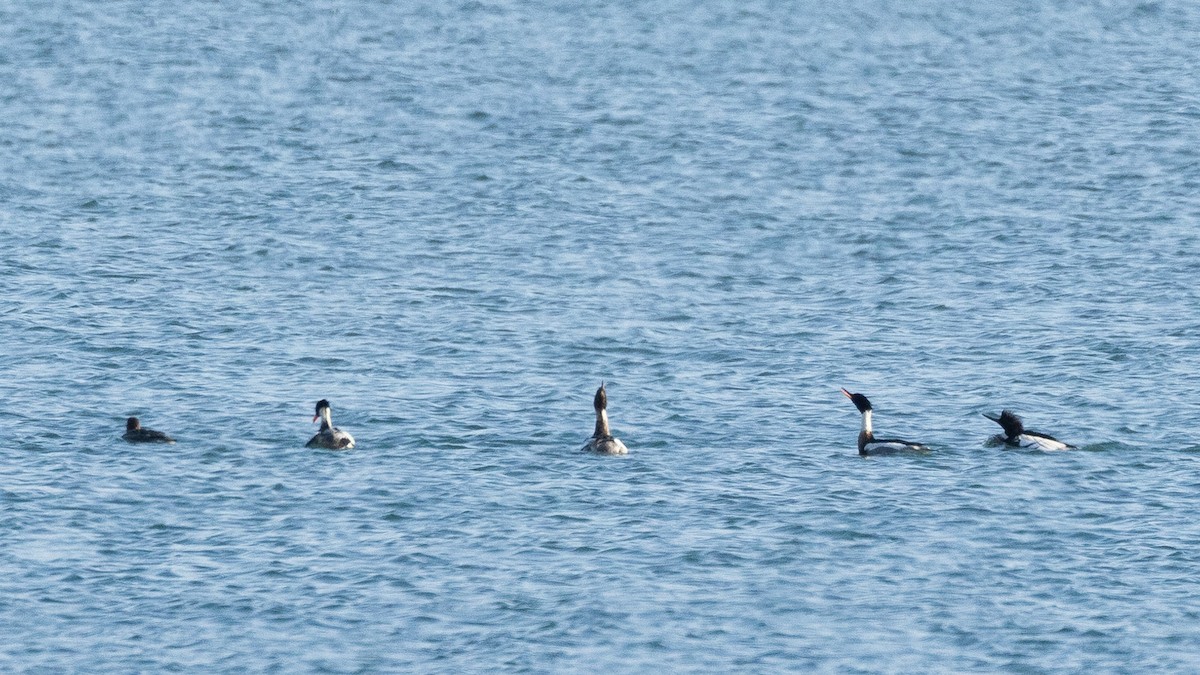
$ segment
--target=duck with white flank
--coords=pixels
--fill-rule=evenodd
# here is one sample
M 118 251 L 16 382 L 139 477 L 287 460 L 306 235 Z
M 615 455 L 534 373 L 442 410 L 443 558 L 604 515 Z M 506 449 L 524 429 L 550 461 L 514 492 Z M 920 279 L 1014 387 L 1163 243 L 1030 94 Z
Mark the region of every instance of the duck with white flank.
M 897 439 L 876 439 L 873 434 L 872 423 L 872 406 L 868 398 L 859 393 L 852 394 L 842 387 L 841 392 L 853 402 L 862 415 L 862 426 L 858 439 L 858 446 L 859 454 L 863 456 L 872 455 L 881 455 L 914 452 L 927 452 L 931 449 L 923 444 Z
M 136 417 L 129 417 L 127 420 L 126 431 L 122 438 L 127 441 L 133 443 L 175 443 L 174 439 L 162 432 L 151 429 L 141 427 L 140 420 Z
M 582 449 L 603 454 L 623 455 L 628 453 L 628 448 L 618 439 L 611 434 L 606 410 L 607 400 L 605 386 L 603 382 L 594 396 L 594 407 L 596 415 L 596 422 L 594 434 Z
M 1077 448 L 1075 446 L 1065 443 L 1047 434 L 1031 430 L 1026 430 L 1020 417 L 1008 410 L 1003 410 L 999 416 L 982 413 L 985 417 L 999 424 L 1004 429 L 1004 434 L 993 437 L 1009 446 L 1046 451 L 1057 451 Z
M 307 442 L 306 447 L 313 447 L 331 449 L 350 449 L 354 447 L 354 439 L 350 434 L 333 426 L 331 422 L 331 409 L 328 400 L 323 399 L 317 402 L 313 422 L 321 420 L 320 431 Z

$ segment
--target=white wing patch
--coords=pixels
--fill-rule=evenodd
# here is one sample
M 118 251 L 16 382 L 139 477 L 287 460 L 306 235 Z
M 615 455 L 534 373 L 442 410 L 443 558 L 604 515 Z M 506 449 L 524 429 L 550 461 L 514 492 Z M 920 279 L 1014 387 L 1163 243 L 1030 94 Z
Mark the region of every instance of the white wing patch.
M 921 445 L 890 441 L 870 442 L 864 448 L 867 454 L 891 454 L 907 452 L 925 452 L 930 451 L 928 447 Z
M 1039 436 L 1026 434 L 1021 434 L 1018 438 L 1018 443 L 1019 447 L 1047 451 L 1057 451 L 1066 450 L 1070 448 L 1067 444 L 1057 440 Z

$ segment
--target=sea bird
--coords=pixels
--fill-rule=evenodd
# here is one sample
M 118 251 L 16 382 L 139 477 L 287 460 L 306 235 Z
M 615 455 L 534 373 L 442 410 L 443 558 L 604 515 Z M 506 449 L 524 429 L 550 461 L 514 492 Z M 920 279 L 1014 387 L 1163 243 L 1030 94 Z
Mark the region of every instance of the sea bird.
M 983 413 L 985 417 L 999 424 L 1004 429 L 1004 435 L 998 435 L 994 437 L 1009 446 L 1046 451 L 1057 451 L 1077 448 L 1039 431 L 1026 430 L 1020 417 L 1008 410 L 1003 410 L 999 416 Z
M 128 442 L 139 443 L 175 443 L 176 441 L 165 433 L 158 431 L 141 427 L 140 420 L 136 417 L 128 417 L 126 425 L 126 431 L 122 438 Z
M 593 403 L 596 416 L 595 430 L 593 435 L 581 449 L 603 454 L 623 455 L 628 453 L 628 448 L 618 439 L 614 437 L 611 433 L 606 410 L 607 400 L 605 385 L 603 381 L 595 394 Z
M 897 439 L 876 439 L 873 434 L 872 423 L 872 406 L 867 397 L 860 393 L 851 393 L 842 387 L 841 392 L 854 403 L 862 416 L 862 425 L 858 440 L 858 446 L 859 454 L 863 456 L 874 455 L 893 454 L 909 452 L 926 452 L 930 450 L 928 446 L 918 443 Z
M 333 426 L 331 420 L 331 408 L 328 400 L 323 399 L 317 402 L 313 422 L 321 420 L 320 430 L 307 442 L 306 447 L 316 447 L 330 449 L 350 449 L 354 447 L 354 439 L 350 434 Z

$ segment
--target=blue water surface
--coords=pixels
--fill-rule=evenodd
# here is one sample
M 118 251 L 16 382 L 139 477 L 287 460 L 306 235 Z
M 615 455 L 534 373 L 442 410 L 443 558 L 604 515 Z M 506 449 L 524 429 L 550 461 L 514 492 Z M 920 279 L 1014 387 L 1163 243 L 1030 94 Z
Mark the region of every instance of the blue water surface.
M 1200 5 L 1184 2 L 680 2 L 79 2 L 0 4 L 0 361 L 7 434 L 0 453 L 0 666 L 5 672 L 1186 672 L 1200 669 L 1200 443 L 1195 430 L 1200 384 Z M 877 431 L 931 444 L 929 455 L 859 458 L 854 446 L 860 418 L 839 387 L 871 396 Z M 1082 449 L 1063 453 L 1009 451 L 985 442 L 1000 429 L 980 415 L 1005 408 Z M 632 450 L 624 459 L 579 452 L 593 428 L 592 394 L 605 379 L 614 431 Z M 358 444 L 351 452 L 307 450 L 313 404 L 323 397 Z M 119 438 L 127 415 L 178 437 L 176 446 L 128 445 Z

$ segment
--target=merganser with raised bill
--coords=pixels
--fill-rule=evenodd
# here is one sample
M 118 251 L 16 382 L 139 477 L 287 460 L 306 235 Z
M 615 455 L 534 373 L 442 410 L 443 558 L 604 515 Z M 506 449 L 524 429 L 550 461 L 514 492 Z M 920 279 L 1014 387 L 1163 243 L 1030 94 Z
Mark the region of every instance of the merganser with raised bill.
M 127 420 L 126 431 L 122 438 L 128 442 L 135 443 L 175 443 L 176 441 L 164 432 L 141 427 L 140 420 L 136 417 L 129 417 Z
M 1026 430 L 1020 417 L 1008 410 L 1003 410 L 999 416 L 982 413 L 985 417 L 999 424 L 1005 432 L 1003 436 L 998 435 L 994 437 L 1009 446 L 1046 451 L 1057 451 L 1077 448 L 1047 434 L 1031 430 Z
M 869 400 L 860 393 L 851 393 L 842 387 L 841 392 L 854 403 L 862 416 L 862 426 L 858 439 L 858 446 L 859 454 L 863 456 L 893 454 L 915 452 L 927 452 L 931 449 L 923 444 L 897 439 L 876 439 L 873 434 L 872 423 L 872 406 Z
M 307 442 L 306 447 L 316 447 L 330 449 L 350 449 L 354 447 L 354 439 L 350 434 L 333 426 L 331 422 L 331 408 L 328 400 L 323 399 L 317 402 L 313 422 L 321 420 L 320 431 Z
M 602 382 L 594 397 L 594 407 L 596 415 L 596 421 L 594 433 L 590 440 L 583 446 L 583 450 L 604 454 L 621 455 L 628 454 L 628 448 L 618 439 L 611 434 L 606 410 L 607 402 L 605 384 Z

